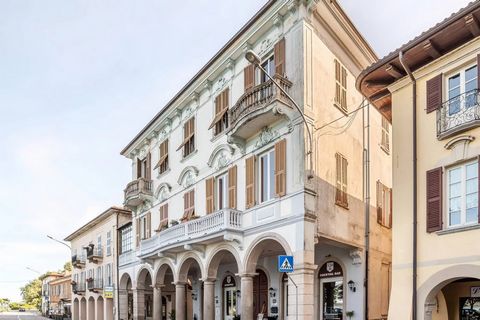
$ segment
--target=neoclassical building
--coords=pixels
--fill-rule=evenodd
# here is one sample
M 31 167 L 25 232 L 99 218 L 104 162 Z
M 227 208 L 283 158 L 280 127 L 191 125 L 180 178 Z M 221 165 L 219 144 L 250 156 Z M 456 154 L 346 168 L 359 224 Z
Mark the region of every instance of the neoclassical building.
M 480 250 L 478 244 L 480 233 L 480 220 L 478 196 L 479 181 L 480 127 L 479 73 L 480 49 L 480 1 L 473 1 L 467 6 L 415 38 L 362 72 L 358 79 L 357 86 L 380 111 L 393 121 L 393 187 L 395 191 L 393 199 L 393 266 L 392 297 L 389 310 L 389 319 L 396 320 L 412 319 L 461 320 L 478 318 L 480 314 Z
M 375 61 L 377 57 L 336 1 L 318 0 L 314 1 L 269 1 L 153 118 L 120 153 L 131 160 L 132 181 L 124 189 L 124 204 L 134 212 L 132 222 L 119 229 L 119 319 L 190 320 L 236 319 L 240 315 L 243 320 L 271 317 L 282 319 L 345 319 L 354 313 L 356 319 L 386 319 L 390 288 L 391 256 L 391 186 L 390 123 L 375 109 L 370 107 L 355 88 L 355 80 L 360 71 Z M 294 272 L 287 275 L 277 271 L 278 255 L 294 255 Z M 258 63 L 244 58 L 249 50 L 259 57 Z M 286 93 L 298 104 L 297 108 Z

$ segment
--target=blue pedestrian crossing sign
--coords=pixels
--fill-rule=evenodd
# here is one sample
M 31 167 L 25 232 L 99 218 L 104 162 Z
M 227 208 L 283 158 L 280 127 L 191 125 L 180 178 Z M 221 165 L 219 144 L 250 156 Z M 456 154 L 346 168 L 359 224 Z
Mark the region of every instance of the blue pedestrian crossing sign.
M 283 273 L 284 272 L 293 272 L 294 270 L 294 261 L 293 256 L 281 255 L 279 256 L 278 257 L 278 271 Z

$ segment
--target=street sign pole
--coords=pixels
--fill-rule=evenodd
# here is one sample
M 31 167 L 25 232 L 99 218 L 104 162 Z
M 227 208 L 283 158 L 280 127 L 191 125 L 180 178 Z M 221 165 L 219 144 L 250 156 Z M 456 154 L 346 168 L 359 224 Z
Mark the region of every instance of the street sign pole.
M 294 280 L 292 279 L 288 273 L 286 273 L 286 274 L 290 281 L 294 284 L 296 292 L 296 320 L 298 320 L 298 287 Z M 287 304 L 288 302 L 288 296 L 287 298 Z

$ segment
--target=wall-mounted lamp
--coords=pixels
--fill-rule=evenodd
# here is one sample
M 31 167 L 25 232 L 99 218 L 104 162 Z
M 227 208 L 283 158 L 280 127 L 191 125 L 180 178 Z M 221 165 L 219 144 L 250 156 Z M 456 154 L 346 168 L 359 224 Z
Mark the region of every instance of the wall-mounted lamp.
M 241 297 L 241 291 L 240 290 L 236 290 L 236 297 L 239 298 Z
M 356 292 L 356 285 L 354 281 L 350 280 L 348 283 L 348 285 L 349 289 L 353 292 Z
M 270 287 L 269 290 L 269 295 L 271 298 L 275 298 L 276 294 L 276 290 L 274 288 Z

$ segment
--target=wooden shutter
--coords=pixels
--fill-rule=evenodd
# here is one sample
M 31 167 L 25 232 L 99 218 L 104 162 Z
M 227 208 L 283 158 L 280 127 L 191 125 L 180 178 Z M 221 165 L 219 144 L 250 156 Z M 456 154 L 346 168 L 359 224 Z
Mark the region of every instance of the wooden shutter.
M 151 212 L 148 212 L 146 215 L 146 234 L 145 236 L 147 239 L 151 237 Z
M 234 209 L 236 209 L 237 203 L 237 167 L 236 165 L 228 169 L 228 196 L 229 208 Z
M 245 91 L 246 91 L 254 86 L 255 71 L 255 67 L 253 64 L 249 64 L 248 66 L 244 68 L 244 85 Z
M 426 108 L 426 112 L 429 113 L 436 110 L 441 106 L 442 102 L 442 83 L 443 77 L 441 73 L 435 77 L 427 81 L 426 85 L 427 95 Z
M 150 151 L 147 155 L 146 160 L 146 167 L 145 172 L 146 170 L 145 179 L 150 180 L 151 178 L 151 154 Z
M 442 229 L 442 168 L 441 167 L 427 171 L 426 176 L 426 185 L 427 219 L 426 224 L 427 232 L 434 232 Z
M 142 174 L 142 162 L 141 160 L 137 158 L 137 179 L 141 178 Z
M 335 66 L 335 101 L 336 103 L 340 103 L 341 99 L 341 84 L 340 86 L 341 78 L 341 67 L 339 62 L 335 58 L 334 62 Z
M 209 129 L 213 128 L 216 124 L 217 122 L 221 120 L 225 113 L 228 112 L 229 96 L 229 88 L 227 88 L 221 92 L 215 99 L 215 115 L 209 127 Z
M 246 159 L 246 207 L 247 209 L 253 207 L 255 204 L 255 156 L 252 156 Z
M 348 177 L 347 175 L 348 171 L 347 166 L 348 168 L 348 162 L 346 158 L 342 157 L 342 202 L 344 206 L 348 206 L 348 196 L 347 189 L 348 181 Z
M 137 218 L 136 221 L 136 247 L 138 247 L 140 243 L 140 233 L 141 229 L 140 222 L 140 218 Z
M 275 144 L 275 193 L 276 197 L 280 197 L 286 195 L 286 140 L 284 139 Z
M 275 72 L 277 75 L 284 76 L 285 72 L 285 38 L 283 38 L 277 42 L 274 47 L 274 54 Z
M 383 204 L 383 186 L 381 182 L 379 181 L 378 180 L 376 185 L 377 189 L 377 196 L 376 194 L 377 200 L 376 198 L 377 206 L 377 222 L 380 224 L 382 224 L 382 213 L 384 205 Z
M 195 124 L 195 118 L 193 117 L 186 122 L 185 122 L 183 127 L 184 131 L 184 137 L 183 141 L 179 147 L 178 146 L 177 151 L 181 149 L 190 139 L 194 134 Z
M 214 212 L 214 188 L 215 180 L 212 176 L 211 178 L 206 179 L 206 213 L 209 214 L 213 212 Z
M 341 183 L 341 157 L 338 153 L 335 155 L 336 159 L 336 185 L 335 202 L 338 204 L 342 203 L 341 202 L 341 188 L 342 190 Z

